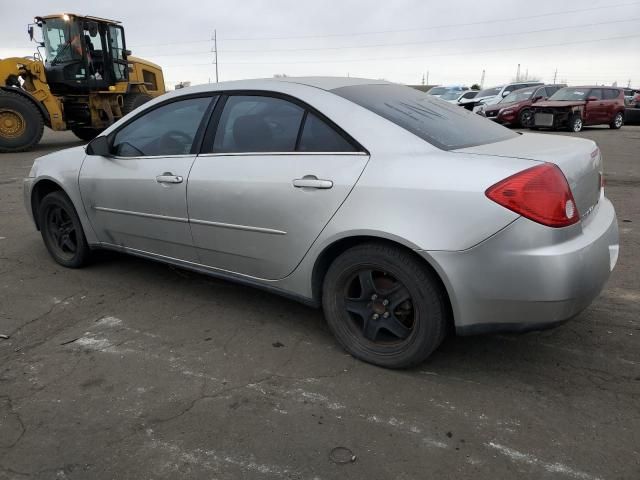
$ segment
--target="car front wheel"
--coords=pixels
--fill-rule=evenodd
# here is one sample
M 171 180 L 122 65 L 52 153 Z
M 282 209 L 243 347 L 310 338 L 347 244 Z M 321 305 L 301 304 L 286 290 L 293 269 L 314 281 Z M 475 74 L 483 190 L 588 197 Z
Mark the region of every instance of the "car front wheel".
M 354 247 L 344 252 L 331 264 L 323 282 L 323 307 L 328 326 L 339 342 L 350 354 L 366 362 L 389 368 L 404 368 L 420 364 L 437 348 L 445 336 L 448 310 L 446 296 L 440 284 L 433 274 L 419 259 L 399 248 L 385 244 L 371 243 Z
M 622 126 L 624 122 L 624 117 L 622 112 L 618 112 L 614 117 L 611 123 L 610 124 L 610 128 L 615 129 L 620 129 Z
M 528 128 L 532 126 L 533 122 L 533 115 L 531 110 L 527 109 L 524 109 L 520 112 L 519 116 L 519 120 L 520 126 L 524 128 Z
M 569 131 L 573 132 L 577 132 L 576 133 L 581 131 L 583 127 L 583 122 L 582 118 L 578 115 L 574 115 L 570 120 L 568 126 Z
M 56 262 L 68 268 L 78 268 L 86 264 L 89 258 L 90 252 L 80 221 L 73 205 L 67 196 L 63 192 L 57 191 L 44 196 L 38 208 L 38 220 L 43 240 L 47 249 Z

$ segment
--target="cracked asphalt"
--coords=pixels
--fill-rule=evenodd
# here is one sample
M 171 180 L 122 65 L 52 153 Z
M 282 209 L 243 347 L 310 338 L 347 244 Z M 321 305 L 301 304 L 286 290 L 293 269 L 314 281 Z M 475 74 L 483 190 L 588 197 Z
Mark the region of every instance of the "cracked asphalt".
M 387 371 L 354 360 L 337 346 L 324 324 L 321 312 L 267 293 L 159 264 L 113 253 L 100 254 L 91 267 L 70 271 L 53 263 L 23 208 L 21 183 L 36 155 L 78 144 L 72 135 L 48 132 L 36 152 L 0 156 L 0 333 L 11 337 L 0 341 L 0 479 L 273 479 L 449 479 L 640 479 L 640 127 L 625 126 L 620 132 L 601 127 L 586 129 L 581 135 L 598 141 L 605 157 L 606 190 L 617 209 L 621 235 L 620 261 L 601 297 L 578 318 L 554 330 L 530 334 L 451 338 L 421 367 L 406 371 Z

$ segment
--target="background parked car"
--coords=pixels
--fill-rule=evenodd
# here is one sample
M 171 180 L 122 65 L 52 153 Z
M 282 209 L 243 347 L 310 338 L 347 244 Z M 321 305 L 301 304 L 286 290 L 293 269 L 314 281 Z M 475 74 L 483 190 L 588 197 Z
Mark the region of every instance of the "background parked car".
M 461 93 L 465 91 L 469 90 L 469 87 L 457 85 L 451 85 L 449 86 L 439 86 L 433 87 L 429 90 L 427 92 L 428 95 L 431 95 L 436 97 L 440 97 L 445 94 L 450 92 L 454 92 Z
M 465 108 L 472 110 L 476 112 L 482 108 L 482 105 L 488 105 L 495 104 L 512 92 L 524 88 L 542 85 L 545 85 L 541 82 L 527 81 L 529 82 L 517 82 L 481 90 L 475 98 L 473 104 L 469 103 L 465 103 Z
M 625 106 L 628 108 L 640 108 L 640 90 L 634 89 L 624 89 Z
M 567 87 L 559 90 L 546 101 L 540 102 L 533 106 L 533 119 L 532 128 L 555 128 L 565 127 L 570 131 L 579 132 L 584 125 L 590 125 L 609 124 L 611 128 L 618 129 L 623 125 L 625 108 L 624 93 L 623 89 L 613 87 L 588 86 L 584 87 Z
M 544 100 L 566 85 L 548 85 L 539 87 L 529 87 L 512 92 L 505 97 L 496 105 L 487 106 L 478 113 L 501 124 L 507 125 L 527 127 L 531 125 L 532 115 L 531 105 L 539 101 Z
M 479 91 L 477 90 L 468 90 L 464 92 L 450 91 L 440 96 L 440 99 L 455 104 L 460 105 L 462 101 L 467 100 L 473 99 L 477 95 Z

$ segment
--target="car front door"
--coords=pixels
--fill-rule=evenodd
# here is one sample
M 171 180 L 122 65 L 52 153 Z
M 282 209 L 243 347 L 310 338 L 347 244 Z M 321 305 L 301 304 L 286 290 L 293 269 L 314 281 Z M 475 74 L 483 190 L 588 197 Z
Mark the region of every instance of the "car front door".
M 603 122 L 606 118 L 606 107 L 605 102 L 603 99 L 603 94 L 602 89 L 598 88 L 599 89 L 592 89 L 589 93 L 587 98 L 596 98 L 593 100 L 587 100 L 585 107 L 584 124 L 594 125 Z
M 219 102 L 203 146 L 209 153 L 200 154 L 194 164 L 189 178 L 188 207 L 193 238 L 201 263 L 209 267 L 265 279 L 280 279 L 292 272 L 356 183 L 368 160 L 368 154 L 330 121 L 293 99 L 253 93 L 232 95 Z
M 80 190 L 87 213 L 100 242 L 106 246 L 124 247 L 135 251 L 146 252 L 187 261 L 197 261 L 192 241 L 187 212 L 186 189 L 189 172 L 196 157 L 195 149 L 199 147 L 199 140 L 215 99 L 210 96 L 180 98 L 150 109 L 109 135 L 112 154 L 108 156 L 88 155 L 83 164 L 79 179 Z

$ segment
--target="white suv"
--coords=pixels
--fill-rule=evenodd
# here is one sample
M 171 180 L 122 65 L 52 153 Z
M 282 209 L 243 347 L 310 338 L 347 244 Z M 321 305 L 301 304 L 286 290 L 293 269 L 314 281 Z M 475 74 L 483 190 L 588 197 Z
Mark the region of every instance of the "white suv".
M 485 105 L 489 105 L 496 104 L 510 93 L 518 89 L 544 85 L 544 82 L 530 81 L 525 82 L 518 82 L 506 84 L 501 86 L 493 87 L 481 90 L 473 99 L 472 102 L 465 103 L 465 107 L 474 111 L 477 112 L 483 109 Z

